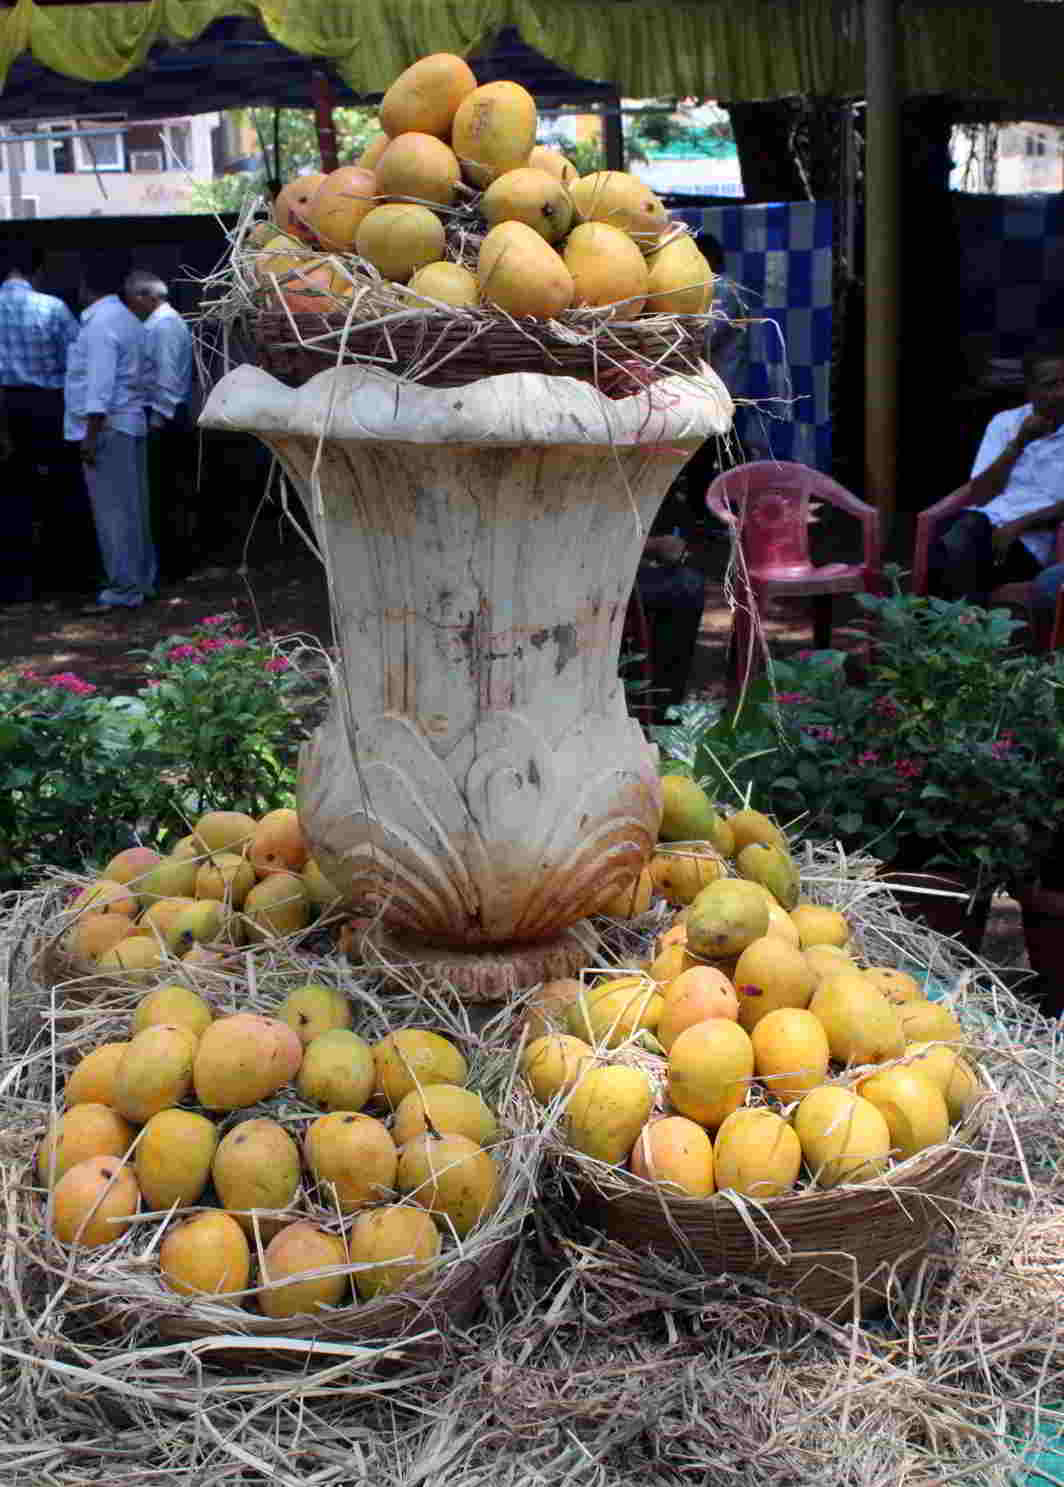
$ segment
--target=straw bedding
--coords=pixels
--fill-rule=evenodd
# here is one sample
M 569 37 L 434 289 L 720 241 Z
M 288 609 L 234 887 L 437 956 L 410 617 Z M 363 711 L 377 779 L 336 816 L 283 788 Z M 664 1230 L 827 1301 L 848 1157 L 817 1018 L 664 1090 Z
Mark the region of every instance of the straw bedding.
M 827 1319 L 754 1277 L 723 1276 L 691 1268 L 680 1251 L 634 1253 L 585 1223 L 557 1166 L 548 1165 L 508 1266 L 475 1318 L 447 1329 L 441 1350 L 420 1354 L 390 1340 L 301 1343 L 240 1337 L 252 1359 L 236 1370 L 218 1361 L 231 1338 L 160 1342 L 148 1326 L 131 1327 L 119 1340 L 95 1326 L 84 1298 L 48 1268 L 53 1259 L 26 1218 L 36 1205 L 26 1175 L 51 1082 L 45 1029 L 74 1045 L 99 1009 L 62 1009 L 54 993 L 17 979 L 4 1006 L 0 1188 L 6 1224 L 0 1287 L 0 1377 L 5 1419 L 0 1464 L 11 1487 L 85 1487 L 122 1478 L 156 1487 L 228 1487 L 232 1484 L 431 1484 L 436 1487 L 737 1482 L 765 1487 L 946 1487 L 1012 1487 L 1022 1479 L 1034 1431 L 1064 1431 L 1064 1186 L 1058 1165 L 1064 1131 L 1060 1033 L 965 952 L 897 920 L 865 861 L 811 848 L 804 875 L 812 895 L 850 909 L 870 957 L 931 965 L 980 1032 L 981 1065 L 1000 1102 L 956 1222 L 937 1230 L 925 1259 L 879 1317 Z M 0 925 L 0 956 L 47 910 L 48 890 L 6 901 Z M 602 926 L 616 957 L 637 953 L 656 924 L 653 914 L 640 924 Z M 502 1020 L 473 1034 L 490 1060 L 490 1043 L 514 1030 Z M 28 1013 L 34 999 L 46 1007 L 44 1020 Z M 280 1356 L 288 1347 L 299 1360 L 295 1371 Z M 1064 1480 L 1053 1466 L 1037 1482 Z

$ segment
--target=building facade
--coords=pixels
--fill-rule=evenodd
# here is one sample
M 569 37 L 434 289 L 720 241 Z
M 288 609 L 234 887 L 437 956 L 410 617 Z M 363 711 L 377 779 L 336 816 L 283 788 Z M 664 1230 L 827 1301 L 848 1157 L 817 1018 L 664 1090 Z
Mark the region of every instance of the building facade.
M 5 124 L 0 132 L 0 220 L 51 217 L 157 215 L 186 210 L 192 184 L 211 181 L 215 173 L 213 138 L 220 122 L 218 114 L 201 114 L 147 122 L 101 117 Z

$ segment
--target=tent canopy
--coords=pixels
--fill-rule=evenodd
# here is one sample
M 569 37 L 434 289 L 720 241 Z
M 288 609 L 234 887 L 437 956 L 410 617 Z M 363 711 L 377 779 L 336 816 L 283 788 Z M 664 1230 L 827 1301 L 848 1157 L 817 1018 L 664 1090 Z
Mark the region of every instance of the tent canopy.
M 400 70 L 421 55 L 440 50 L 483 55 L 482 76 L 515 76 L 539 96 L 564 103 L 609 96 L 605 84 L 630 97 L 691 96 L 754 100 L 804 94 L 837 98 L 864 93 L 864 7 L 860 0 L 639 0 L 110 0 L 106 3 L 51 3 L 47 0 L 0 0 L 0 116 L 28 118 L 113 110 L 142 118 L 263 103 L 311 106 L 310 73 L 315 64 L 336 82 L 337 102 L 378 97 Z M 997 100 L 1022 97 L 1027 108 L 1060 105 L 1060 6 L 1008 0 L 898 0 L 902 92 Z

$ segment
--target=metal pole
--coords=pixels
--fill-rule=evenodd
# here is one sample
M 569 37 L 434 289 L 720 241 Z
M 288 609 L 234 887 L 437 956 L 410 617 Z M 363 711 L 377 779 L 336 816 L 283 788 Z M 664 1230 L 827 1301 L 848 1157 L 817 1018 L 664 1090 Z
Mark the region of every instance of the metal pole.
M 322 172 L 330 173 L 336 170 L 339 164 L 337 139 L 334 118 L 334 95 L 329 78 L 323 72 L 315 71 L 312 75 L 312 92 Z
M 900 197 L 899 174 L 900 97 L 896 0 L 865 0 L 865 58 L 867 106 L 865 152 L 865 494 L 888 522 L 895 509 L 897 467 Z
M 625 158 L 621 101 L 619 95 L 615 92 L 610 100 L 605 103 L 602 114 L 603 124 L 603 141 L 606 169 L 622 172 L 625 168 Z
M 21 162 L 22 142 L 15 143 L 8 143 L 5 147 L 6 157 L 10 216 L 12 220 L 22 220 L 24 205 L 21 186 L 22 175 Z

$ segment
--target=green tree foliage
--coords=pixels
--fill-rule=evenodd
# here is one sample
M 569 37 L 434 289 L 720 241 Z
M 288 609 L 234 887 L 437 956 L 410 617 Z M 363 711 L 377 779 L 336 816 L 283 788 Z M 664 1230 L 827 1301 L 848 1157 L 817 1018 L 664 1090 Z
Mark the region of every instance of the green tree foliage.
M 315 118 L 311 110 L 262 108 L 243 110 L 245 121 L 251 124 L 257 136 L 263 166 L 256 171 L 227 174 L 209 182 L 198 183 L 191 189 L 187 210 L 197 213 L 238 212 L 248 197 L 272 193 L 277 184 L 282 184 L 303 172 L 321 169 Z M 350 163 L 363 149 L 376 128 L 375 110 L 360 108 L 336 108 L 333 113 L 340 164 Z

